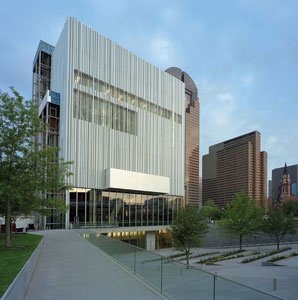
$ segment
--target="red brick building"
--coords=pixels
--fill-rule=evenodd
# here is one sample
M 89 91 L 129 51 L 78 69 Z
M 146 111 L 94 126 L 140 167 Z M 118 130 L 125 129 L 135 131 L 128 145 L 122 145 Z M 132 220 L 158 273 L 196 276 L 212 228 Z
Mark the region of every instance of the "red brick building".
M 293 195 L 292 190 L 292 184 L 290 174 L 288 170 L 287 164 L 285 163 L 283 174 L 280 182 L 278 199 L 276 203 L 277 206 L 282 206 L 284 202 L 292 200 L 297 201 L 298 201 L 298 195 Z

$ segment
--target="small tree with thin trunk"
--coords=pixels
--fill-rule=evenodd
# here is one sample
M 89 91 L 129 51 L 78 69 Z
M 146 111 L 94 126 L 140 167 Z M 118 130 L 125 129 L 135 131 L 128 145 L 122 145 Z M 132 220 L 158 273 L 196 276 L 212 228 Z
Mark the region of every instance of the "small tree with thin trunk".
M 294 200 L 288 200 L 282 203 L 282 209 L 285 214 L 288 218 L 290 216 L 297 217 L 298 215 L 298 202 Z
M 292 215 L 287 215 L 282 208 L 277 208 L 279 209 L 273 209 L 268 212 L 268 213 L 264 218 L 262 226 L 262 231 L 274 239 L 276 243 L 277 249 L 279 249 L 282 238 L 287 234 L 295 234 L 296 232 L 296 226 L 294 218 Z
M 175 217 L 175 218 L 171 227 L 172 233 L 173 244 L 176 249 L 184 252 L 186 256 L 187 264 L 187 268 L 189 268 L 189 258 L 190 252 L 192 247 L 196 247 L 200 245 L 201 239 L 204 234 L 208 231 L 208 225 L 204 222 L 204 218 L 202 214 L 198 212 L 195 208 L 190 205 L 186 205 L 185 207 L 180 209 Z
M 262 217 L 263 213 L 261 208 L 257 206 L 256 202 L 251 199 L 249 195 L 243 192 L 238 192 L 233 200 L 227 204 L 224 210 L 222 219 L 219 221 L 219 225 L 229 232 L 239 235 L 239 245 L 240 251 L 242 248 L 242 240 L 244 236 L 250 235 L 258 231 L 261 225 Z
M 209 223 L 213 222 L 211 221 L 216 222 L 214 221 L 220 219 L 222 215 L 222 211 L 220 209 L 215 203 L 214 201 L 210 199 L 211 200 L 207 200 L 205 204 L 203 206 L 201 210 L 202 214 L 208 219 Z

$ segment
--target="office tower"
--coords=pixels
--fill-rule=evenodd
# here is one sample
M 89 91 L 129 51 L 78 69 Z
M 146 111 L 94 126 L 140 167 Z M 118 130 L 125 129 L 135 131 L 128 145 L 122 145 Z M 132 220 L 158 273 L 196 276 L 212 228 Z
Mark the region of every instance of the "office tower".
M 199 144 L 200 136 L 199 138 L 200 130 L 200 106 L 197 87 L 191 77 L 185 72 L 178 68 L 173 67 L 166 70 L 169 74 L 171 74 L 176 77 L 185 83 L 185 108 L 186 112 L 185 117 L 185 197 L 186 203 L 190 204 L 196 207 L 199 207 L 200 192 L 199 189 L 200 186 L 199 181 Z
M 137 232 L 138 235 L 146 231 L 146 239 L 155 242 L 155 234 L 169 228 L 175 212 L 184 205 L 185 175 L 185 95 L 188 84 L 166 72 L 161 70 L 84 25 L 70 16 L 66 22 L 55 48 L 41 41 L 34 60 L 33 69 L 33 98 L 39 106 L 39 114 L 49 125 L 49 131 L 39 138 L 44 143 L 50 145 L 58 145 L 60 149 L 59 155 L 66 161 L 72 161 L 72 176 L 69 180 L 73 187 L 71 191 L 65 190 L 61 196 L 69 207 L 68 212 L 58 220 L 54 216 L 46 225 L 52 229 L 51 223 L 62 222 L 65 227 L 80 226 L 107 228 L 105 232 L 116 233 L 124 237 L 123 232 Z
M 212 199 L 220 208 L 224 208 L 227 202 L 231 201 L 237 192 L 243 191 L 249 194 L 252 199 L 256 200 L 259 205 L 267 208 L 267 152 L 260 152 L 261 142 L 261 137 L 259 131 L 254 131 L 243 135 L 217 144 L 209 147 L 209 153 L 203 156 L 203 190 L 202 195 L 203 201 L 203 205 L 207 200 Z

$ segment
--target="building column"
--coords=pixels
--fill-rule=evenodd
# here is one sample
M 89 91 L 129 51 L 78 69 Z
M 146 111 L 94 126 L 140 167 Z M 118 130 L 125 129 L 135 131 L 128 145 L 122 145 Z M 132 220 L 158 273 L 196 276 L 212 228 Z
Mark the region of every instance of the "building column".
M 147 251 L 151 251 L 156 249 L 155 238 L 155 233 L 156 235 L 155 231 L 146 231 L 146 249 Z

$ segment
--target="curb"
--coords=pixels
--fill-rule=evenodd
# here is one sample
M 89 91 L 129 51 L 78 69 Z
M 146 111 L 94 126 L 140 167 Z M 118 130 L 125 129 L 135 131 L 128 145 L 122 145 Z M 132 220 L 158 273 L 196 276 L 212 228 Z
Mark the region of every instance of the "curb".
M 7 289 L 3 295 L 0 299 L 1 300 L 9 300 L 24 299 L 29 285 L 36 266 L 39 256 L 43 246 L 44 240 L 44 236 L 28 260 L 22 268 L 21 270 Z

